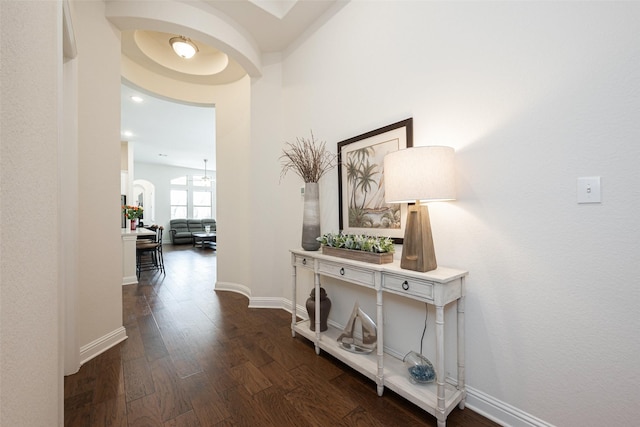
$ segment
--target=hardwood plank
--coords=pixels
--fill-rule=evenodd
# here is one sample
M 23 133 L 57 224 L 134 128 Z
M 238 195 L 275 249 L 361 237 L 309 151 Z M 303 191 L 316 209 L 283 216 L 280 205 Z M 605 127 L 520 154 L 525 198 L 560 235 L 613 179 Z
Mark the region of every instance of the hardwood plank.
M 128 425 L 125 400 L 124 395 L 120 394 L 114 399 L 104 401 L 94 406 L 91 412 L 91 427 L 127 427 Z
M 155 393 L 162 403 L 161 410 L 162 420 L 166 421 L 174 418 L 193 409 L 185 391 L 180 384 L 179 378 L 169 357 L 156 360 L 151 363 L 151 371 L 156 392 Z
M 160 327 L 160 330 L 172 361 L 176 369 L 176 372 L 179 377 L 183 378 L 203 371 L 197 360 L 189 342 L 185 338 L 183 331 L 169 325 Z
M 65 399 L 64 404 L 64 408 L 65 412 L 70 411 L 79 410 L 85 407 L 89 407 L 93 402 L 94 390 L 88 390 L 75 394 L 70 397 Z
M 386 427 L 390 425 L 413 425 L 411 424 L 404 424 L 399 420 L 395 420 L 393 424 L 389 424 L 378 419 L 370 412 L 359 406 L 353 410 L 342 419 L 339 425 L 347 427 L 348 426 L 356 426 L 379 427 Z
M 149 365 L 146 356 L 135 359 L 125 361 L 123 367 L 125 383 L 125 390 L 126 402 L 130 402 L 151 394 L 155 392 L 155 388 Z
M 190 411 L 164 423 L 163 427 L 200 427 L 202 426 L 195 415 L 194 411 Z
M 108 359 L 96 372 L 95 390 L 92 403 L 95 405 L 111 399 L 115 399 L 120 395 L 124 395 L 124 379 L 121 359 Z
M 137 320 L 126 326 L 126 330 L 128 338 L 122 343 L 121 350 L 121 358 L 125 361 L 136 359 L 145 356 L 145 349 L 137 322 Z
M 260 371 L 265 377 L 268 380 L 275 386 L 279 388 L 283 393 L 294 389 L 302 385 L 297 381 L 295 377 L 291 375 L 288 371 L 277 362 L 275 361 L 260 367 Z
M 127 413 L 128 427 L 150 427 L 161 426 L 163 423 L 161 414 L 162 412 L 161 403 L 155 393 L 127 403 Z
M 346 406 L 342 402 L 336 401 L 332 395 L 326 395 L 307 386 L 301 386 L 285 394 L 285 398 L 296 410 L 301 416 L 304 422 L 316 426 L 330 426 L 339 424 L 342 418 L 355 408 Z
M 137 321 L 146 356 L 149 362 L 168 356 L 168 351 L 165 346 L 162 337 L 155 321 L 152 315 L 145 315 L 140 317 L 139 317 Z
M 90 361 L 83 365 L 76 374 L 71 375 L 64 377 L 64 399 L 71 398 L 78 394 L 95 389 L 95 362 Z
M 181 380 L 182 385 L 186 391 L 196 416 L 201 426 L 213 426 L 222 421 L 231 417 L 231 415 L 205 373 L 200 373 Z
M 372 416 L 384 425 L 423 425 L 425 418 L 431 418 L 435 421 L 433 417 L 416 406 L 408 402 L 386 388 L 383 397 L 376 397 L 377 393 L 376 384 L 361 375 L 357 375 L 349 368 L 345 367 L 345 371 L 351 371 L 337 377 L 331 381 L 336 387 L 346 392 L 355 400 L 358 405 L 355 413 L 350 413 L 347 418 L 353 417 L 357 420 L 368 417 L 368 414 L 373 414 Z
M 231 414 L 231 419 L 236 425 L 247 426 L 270 426 L 265 423 L 268 418 L 261 409 L 255 405 L 251 396 L 243 386 L 238 386 L 227 390 L 220 394 L 223 401 Z
M 271 382 L 250 362 L 246 362 L 241 365 L 238 365 L 230 368 L 231 376 L 248 391 L 252 395 L 272 386 Z
M 265 419 L 263 425 L 282 426 L 289 426 L 304 427 L 313 425 L 299 413 L 295 406 L 289 401 L 283 398 L 284 391 L 277 386 L 268 388 L 253 396 L 253 407 L 257 408 L 260 413 L 264 414 Z
M 64 423 L 65 427 L 90 427 L 91 423 L 91 405 L 85 405 L 77 407 L 73 407 L 73 404 L 69 409 L 65 404 L 64 417 Z

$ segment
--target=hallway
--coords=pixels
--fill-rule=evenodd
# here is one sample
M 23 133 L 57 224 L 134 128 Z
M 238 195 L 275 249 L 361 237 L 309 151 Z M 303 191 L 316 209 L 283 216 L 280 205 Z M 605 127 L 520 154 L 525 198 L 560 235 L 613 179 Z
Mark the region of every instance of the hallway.
M 291 337 L 289 313 L 283 310 L 249 309 L 247 299 L 239 294 L 213 291 L 216 274 L 216 251 L 195 249 L 190 245 L 166 246 L 164 250 L 166 277 L 152 271 L 143 272 L 139 284 L 123 287 L 123 313 L 128 339 L 84 365 L 77 374 L 65 378 L 65 426 L 167 427 L 172 426 L 384 426 L 436 426 L 436 419 L 387 390 L 382 398 L 377 397 L 375 384 L 334 359 L 325 355 L 317 356 L 307 340 Z M 497 425 L 467 409 L 463 411 L 456 409 L 449 417 L 447 426 L 493 426 Z

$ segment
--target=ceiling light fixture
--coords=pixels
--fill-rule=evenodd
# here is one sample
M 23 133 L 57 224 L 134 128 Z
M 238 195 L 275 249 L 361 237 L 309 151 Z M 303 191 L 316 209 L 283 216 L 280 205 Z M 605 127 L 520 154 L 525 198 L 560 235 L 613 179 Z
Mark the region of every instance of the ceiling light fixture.
M 130 97 L 131 100 L 137 103 L 139 103 L 143 102 L 143 98 L 139 96 L 135 95 L 134 95 Z
M 183 58 L 188 59 L 192 58 L 198 51 L 197 46 L 188 38 L 184 36 L 178 36 L 170 39 L 169 42 L 173 49 L 175 53 L 179 56 Z
M 205 184 L 205 185 L 209 185 L 211 178 L 210 179 L 207 175 L 207 159 L 204 159 L 205 169 L 205 174 L 202 180 Z

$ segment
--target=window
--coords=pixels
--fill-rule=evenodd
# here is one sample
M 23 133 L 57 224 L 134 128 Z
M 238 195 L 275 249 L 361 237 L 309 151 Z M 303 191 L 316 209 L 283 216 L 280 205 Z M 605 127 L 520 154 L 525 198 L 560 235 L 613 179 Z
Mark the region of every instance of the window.
M 212 195 L 210 191 L 193 191 L 193 218 L 198 219 L 208 218 L 212 218 L 211 209 L 211 203 Z
M 213 218 L 213 188 L 210 177 L 206 181 L 203 176 L 183 176 L 172 180 L 171 181 L 170 202 L 171 206 L 171 219 L 186 218 L 202 219 L 205 218 Z
M 171 208 L 171 219 L 183 218 L 187 218 L 187 207 L 188 194 L 187 190 L 171 190 L 170 196 Z

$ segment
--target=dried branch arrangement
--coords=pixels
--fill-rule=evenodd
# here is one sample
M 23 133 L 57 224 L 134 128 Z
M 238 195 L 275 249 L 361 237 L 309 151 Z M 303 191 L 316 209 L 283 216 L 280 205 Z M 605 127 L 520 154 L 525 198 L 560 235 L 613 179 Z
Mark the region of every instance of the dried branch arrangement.
M 281 180 L 289 171 L 292 171 L 301 177 L 305 183 L 313 182 L 317 183 L 323 175 L 336 166 L 336 155 L 329 152 L 325 149 L 325 142 L 316 142 L 311 131 L 311 138 L 297 138 L 295 143 L 286 142 L 286 147 L 280 157 L 282 164 Z

